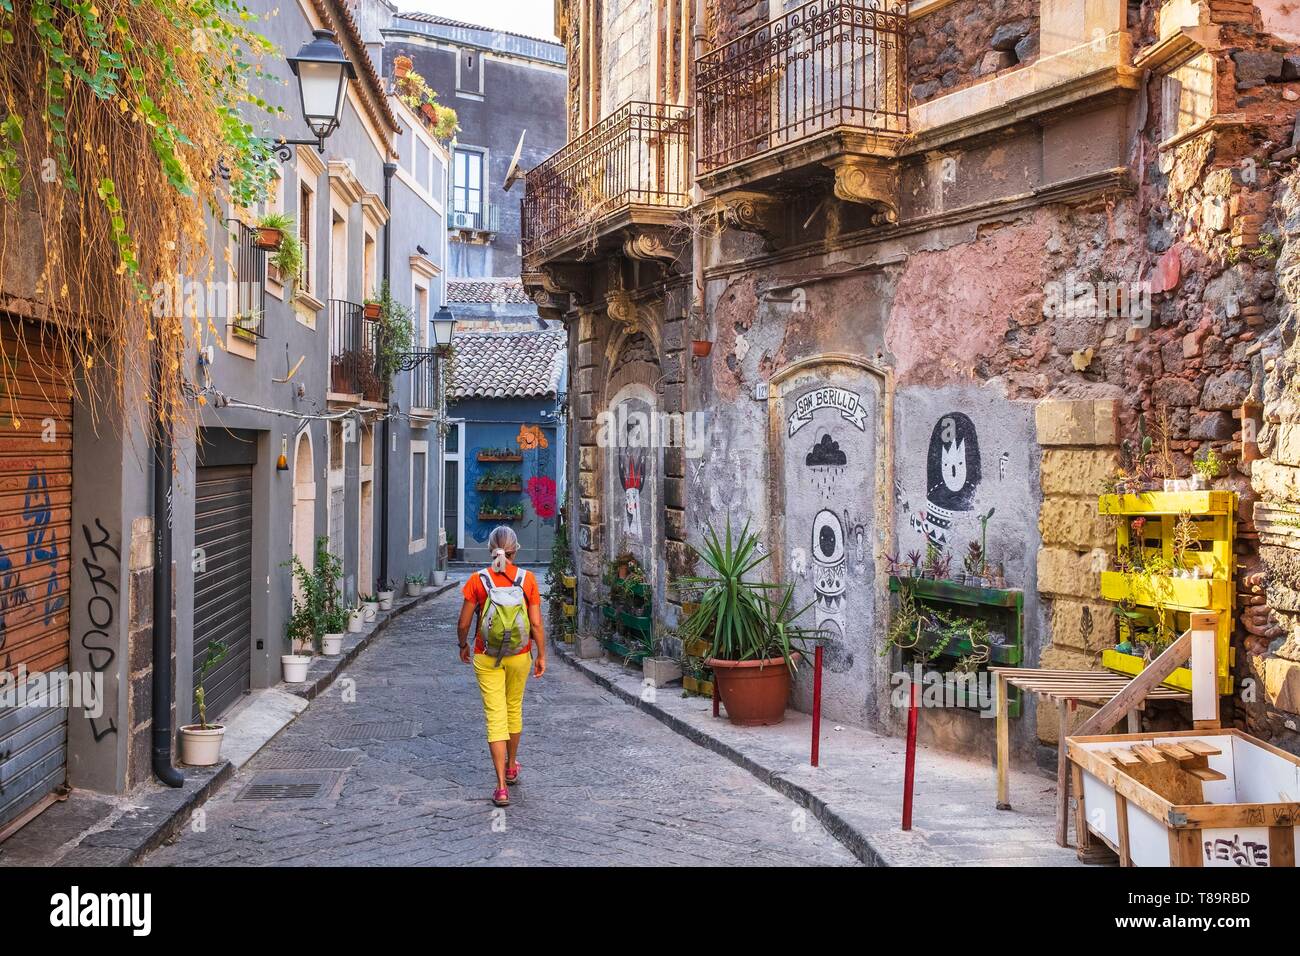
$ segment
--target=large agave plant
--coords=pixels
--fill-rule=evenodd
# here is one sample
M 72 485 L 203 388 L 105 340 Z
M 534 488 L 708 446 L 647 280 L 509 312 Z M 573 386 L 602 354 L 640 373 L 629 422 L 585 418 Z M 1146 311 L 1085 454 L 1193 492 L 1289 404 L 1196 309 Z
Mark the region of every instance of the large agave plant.
M 694 549 L 711 573 L 677 579 L 676 587 L 698 595 L 699 609 L 684 622 L 683 631 L 689 639 L 710 642 L 713 657 L 722 660 L 739 661 L 783 658 L 793 671 L 795 663 L 792 652 L 806 650 L 807 643 L 816 641 L 821 634 L 817 629 L 798 626 L 796 622 L 812 604 L 793 612 L 793 586 L 746 579 L 747 575 L 765 562 L 769 555 L 758 550 L 759 536 L 749 530 L 749 523 L 735 536 L 729 519 L 724 536 L 720 537 L 712 525 L 706 528 L 703 548 Z

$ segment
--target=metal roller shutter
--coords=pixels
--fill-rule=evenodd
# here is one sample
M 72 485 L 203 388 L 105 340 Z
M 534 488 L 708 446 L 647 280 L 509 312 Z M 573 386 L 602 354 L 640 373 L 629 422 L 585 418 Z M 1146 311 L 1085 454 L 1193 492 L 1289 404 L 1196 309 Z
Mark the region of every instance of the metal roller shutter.
M 253 494 L 251 465 L 202 467 L 197 470 L 195 513 L 195 545 L 203 550 L 203 570 L 195 574 L 194 619 L 194 677 L 196 684 L 210 641 L 222 642 L 228 650 L 226 658 L 206 676 L 205 687 L 208 720 L 216 719 L 250 689 L 251 663 L 252 513 Z M 197 720 L 196 707 L 191 718 Z
M 71 490 L 72 486 L 72 403 L 65 384 L 66 358 L 50 336 L 43 336 L 39 327 L 0 318 L 0 346 L 4 351 L 0 370 L 0 666 L 16 683 L 25 668 L 26 674 L 66 675 L 69 663 Z M 0 699 L 0 830 L 65 783 L 67 755 L 67 712 L 62 681 L 46 680 L 34 683 L 29 680 L 20 690 L 12 683 L 4 688 L 10 699 Z

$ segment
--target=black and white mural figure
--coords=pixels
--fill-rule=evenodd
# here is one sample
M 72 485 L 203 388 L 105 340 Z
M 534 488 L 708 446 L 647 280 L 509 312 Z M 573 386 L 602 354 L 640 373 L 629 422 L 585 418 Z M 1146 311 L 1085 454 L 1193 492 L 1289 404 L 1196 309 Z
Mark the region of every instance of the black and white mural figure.
M 946 549 L 952 544 L 951 534 L 956 513 L 971 511 L 975 494 L 981 480 L 981 463 L 978 438 L 974 424 L 968 416 L 959 412 L 951 412 L 936 421 L 927 450 L 926 505 L 924 513 L 911 516 L 912 526 L 934 544 Z
M 645 480 L 645 466 L 646 456 L 645 449 L 624 451 L 619 456 L 619 478 L 624 491 L 624 505 L 623 530 L 628 539 L 638 542 L 642 540 L 641 495 Z
M 830 510 L 823 510 L 815 516 L 812 531 L 812 563 L 815 600 L 814 611 L 814 623 L 828 640 L 832 656 L 836 656 L 835 649 L 842 649 L 846 629 L 847 551 L 843 524 L 839 516 Z

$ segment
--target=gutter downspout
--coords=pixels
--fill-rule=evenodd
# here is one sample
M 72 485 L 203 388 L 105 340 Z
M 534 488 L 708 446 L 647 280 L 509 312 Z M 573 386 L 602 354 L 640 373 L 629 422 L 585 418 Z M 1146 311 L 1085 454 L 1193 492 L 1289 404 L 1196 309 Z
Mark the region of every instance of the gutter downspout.
M 152 513 L 154 536 L 153 603 L 152 641 L 153 645 L 152 710 L 153 743 L 152 768 L 156 777 L 168 787 L 179 788 L 185 784 L 185 775 L 172 765 L 172 735 L 171 712 L 173 702 L 172 647 L 172 528 L 170 503 L 173 460 L 171 437 L 167 426 L 159 414 L 153 424 L 152 473 L 153 492 Z M 161 396 L 161 360 L 155 349 L 153 368 L 154 395 Z
M 699 229 L 692 229 L 692 288 L 688 319 L 688 337 L 691 331 L 690 325 L 704 316 L 704 242 Z M 704 21 L 705 17 L 705 0 L 694 0 L 693 39 L 694 55 L 697 59 L 705 53 Z M 684 76 L 682 87 L 684 94 L 684 105 L 692 109 L 694 137 L 689 161 L 693 167 L 701 140 L 700 119 L 697 111 L 689 100 L 690 87 Z M 693 174 L 692 168 L 692 204 L 698 206 L 703 200 L 703 196 Z
M 387 583 L 389 576 L 389 500 L 390 478 L 390 414 L 385 414 L 382 423 L 382 469 L 380 523 L 381 527 L 379 577 Z M 390 214 L 384 225 L 384 244 L 382 274 L 384 283 L 389 283 L 391 272 L 391 231 L 392 225 L 391 192 L 392 179 L 398 168 L 396 163 L 386 162 L 384 166 L 384 203 Z M 391 412 L 391 395 L 388 406 Z M 390 287 L 389 296 L 393 295 Z

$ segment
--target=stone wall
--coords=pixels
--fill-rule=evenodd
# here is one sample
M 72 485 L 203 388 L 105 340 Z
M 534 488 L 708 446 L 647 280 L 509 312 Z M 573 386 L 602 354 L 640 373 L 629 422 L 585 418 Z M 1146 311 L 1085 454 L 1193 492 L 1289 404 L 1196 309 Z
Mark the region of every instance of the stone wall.
M 958 0 L 933 13 L 911 19 L 908 29 L 908 85 L 917 104 L 974 83 L 994 74 L 1034 61 L 1039 53 L 1039 0 Z

